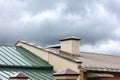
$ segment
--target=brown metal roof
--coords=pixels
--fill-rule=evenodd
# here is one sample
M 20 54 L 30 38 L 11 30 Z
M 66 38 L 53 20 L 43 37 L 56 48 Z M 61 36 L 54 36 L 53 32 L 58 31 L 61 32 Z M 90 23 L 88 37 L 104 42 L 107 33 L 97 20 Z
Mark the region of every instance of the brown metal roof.
M 82 65 L 82 67 L 86 70 L 92 70 L 97 71 L 95 70 L 100 71 L 105 71 L 116 72 L 120 72 L 120 56 L 116 56 L 104 54 L 90 53 L 84 52 L 82 52 L 80 53 L 81 57 L 79 57 L 79 60 L 83 62 Z
M 82 62 L 81 68 L 82 67 L 85 71 L 89 70 L 96 71 L 103 71 L 116 72 L 120 72 L 120 56 L 111 55 L 105 54 L 96 53 L 84 52 L 80 52 L 80 55 L 74 55 L 63 52 L 62 53 L 59 49 L 48 48 L 44 50 L 47 50 L 53 53 L 54 54 L 56 54 L 64 57 L 74 61 L 77 62 Z

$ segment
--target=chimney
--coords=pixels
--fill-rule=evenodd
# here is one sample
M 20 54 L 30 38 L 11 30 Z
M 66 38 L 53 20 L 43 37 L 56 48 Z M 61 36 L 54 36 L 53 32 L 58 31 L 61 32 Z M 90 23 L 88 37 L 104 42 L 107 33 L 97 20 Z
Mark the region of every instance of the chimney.
M 80 39 L 76 37 L 66 37 L 68 38 L 64 38 L 60 40 L 61 49 L 59 50 L 70 53 L 71 54 L 79 54 L 80 50 Z

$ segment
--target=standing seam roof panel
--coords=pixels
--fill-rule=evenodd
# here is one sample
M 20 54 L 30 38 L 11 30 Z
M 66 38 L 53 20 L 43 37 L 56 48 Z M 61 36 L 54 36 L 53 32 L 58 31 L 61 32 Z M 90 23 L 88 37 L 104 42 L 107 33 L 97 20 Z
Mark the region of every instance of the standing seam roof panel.
M 7 52 L 11 54 L 10 56 L 13 58 L 11 59 L 13 59 L 20 64 L 22 64 L 29 65 L 27 64 L 22 60 L 24 59 L 19 59 L 21 58 L 14 53 L 13 55 L 13 52 L 8 48 L 10 47 L 6 48 L 8 49 L 4 48 Z
M 8 47 L 8 48 L 11 52 L 16 53 L 14 55 L 18 56 L 15 58 L 19 57 L 20 60 L 30 66 L 32 66 L 27 62 L 25 61 L 27 60 L 24 56 L 20 55 L 20 53 L 15 50 L 15 48 Z
M 0 65 L 4 65 L 17 66 L 27 66 L 25 67 L 29 66 L 38 67 L 50 66 L 52 66 L 47 63 L 49 62 L 47 62 L 34 54 L 31 52 L 21 47 L 17 47 L 5 46 L 0 46 L 0 63 L 1 61 Z

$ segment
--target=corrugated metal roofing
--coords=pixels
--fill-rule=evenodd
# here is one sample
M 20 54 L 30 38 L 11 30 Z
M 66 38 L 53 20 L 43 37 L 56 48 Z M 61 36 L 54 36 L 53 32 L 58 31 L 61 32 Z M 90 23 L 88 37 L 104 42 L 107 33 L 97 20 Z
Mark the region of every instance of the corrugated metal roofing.
M 81 57 L 79 57 L 79 60 L 83 62 L 82 65 L 83 68 L 87 70 L 100 71 L 105 71 L 116 72 L 120 72 L 120 56 L 117 56 L 104 54 L 90 53 L 86 52 L 82 52 L 80 53 Z
M 0 68 L 0 80 L 8 80 L 10 76 L 11 76 L 19 72 L 25 73 L 29 78 L 29 80 L 53 80 L 54 77 L 52 75 L 52 70 L 43 70 L 31 69 L 27 69 L 13 68 Z
M 29 51 L 21 47 L 17 47 L 5 46 L 0 46 L 0 65 L 2 65 L 9 66 L 7 65 L 12 66 L 20 66 L 35 67 L 42 67 L 43 65 L 43 67 L 47 66 L 51 66 L 47 63 L 49 62 L 47 62 L 35 55 Z
M 88 70 L 91 71 L 89 70 L 94 71 L 103 71 L 116 72 L 120 72 L 120 56 L 111 55 L 103 54 L 96 53 L 84 52 L 79 52 L 81 53 L 77 56 L 72 55 L 64 52 L 62 52 L 58 49 L 54 48 L 47 48 L 43 50 L 48 50 L 54 54 L 57 54 L 59 57 L 59 55 L 74 61 L 77 62 L 77 61 L 82 62 L 81 66 L 84 70 Z
M 53 80 L 54 77 L 52 75 L 53 72 L 52 67 L 49 63 L 48 65 L 48 62 L 37 56 L 31 52 L 27 50 L 22 47 L 18 47 L 14 46 L 15 47 L 9 46 L 0 46 L 0 79 L 3 80 L 8 80 L 10 76 L 15 74 L 19 72 L 25 73 L 29 78 L 30 76 L 29 80 Z

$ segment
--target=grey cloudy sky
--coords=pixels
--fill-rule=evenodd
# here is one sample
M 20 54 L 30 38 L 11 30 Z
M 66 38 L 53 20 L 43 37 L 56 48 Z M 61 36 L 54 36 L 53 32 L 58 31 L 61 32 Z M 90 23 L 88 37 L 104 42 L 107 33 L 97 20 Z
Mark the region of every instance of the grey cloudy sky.
M 70 36 L 76 36 L 81 38 L 81 50 L 84 51 L 98 52 L 103 53 L 112 54 L 116 54 L 120 55 L 120 0 L 0 0 L 0 44 L 3 45 L 13 45 L 19 40 L 23 40 L 34 43 L 40 45 L 45 45 L 58 44 L 59 39 Z

